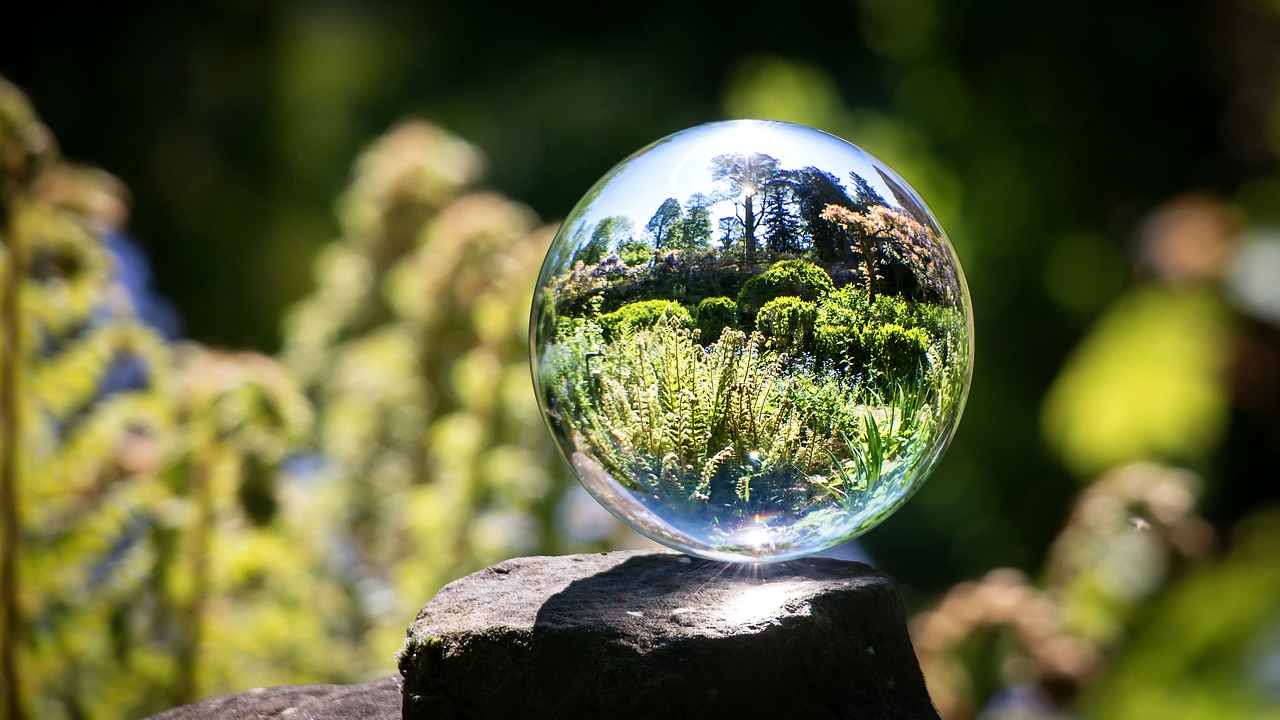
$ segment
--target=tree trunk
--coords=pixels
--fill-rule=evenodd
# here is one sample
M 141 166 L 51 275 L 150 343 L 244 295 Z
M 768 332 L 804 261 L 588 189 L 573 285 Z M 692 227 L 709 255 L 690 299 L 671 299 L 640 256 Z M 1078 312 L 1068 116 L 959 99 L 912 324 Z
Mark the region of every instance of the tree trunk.
M 753 205 L 753 195 L 747 195 L 744 200 L 744 240 L 746 251 L 746 259 L 753 260 L 756 254 L 757 244 L 755 235 L 756 221 Z
M 190 703 L 199 698 L 200 682 L 200 646 L 204 639 L 206 603 L 210 593 L 209 560 L 210 545 L 216 519 L 211 483 L 218 464 L 215 440 L 201 432 L 195 443 L 191 473 L 191 498 L 196 506 L 196 515 L 189 542 L 187 561 L 192 575 L 191 594 L 183 608 L 185 636 L 177 654 L 174 692 L 177 703 Z
M 866 276 L 866 286 L 868 294 L 868 305 L 873 305 L 876 297 L 875 288 L 875 260 L 874 256 L 876 244 L 873 239 L 866 232 L 858 232 L 857 237 L 862 256 L 864 269 Z

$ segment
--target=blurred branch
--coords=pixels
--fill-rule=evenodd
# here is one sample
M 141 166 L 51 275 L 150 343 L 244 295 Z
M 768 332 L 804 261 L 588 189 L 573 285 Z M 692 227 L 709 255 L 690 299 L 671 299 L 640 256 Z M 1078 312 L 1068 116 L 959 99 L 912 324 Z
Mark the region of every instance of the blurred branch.
M 910 629 L 935 702 L 945 720 L 965 720 L 976 717 L 975 668 L 966 666 L 964 650 L 990 631 L 1008 631 L 1014 646 L 1005 649 L 997 668 L 1001 685 L 1032 684 L 1047 703 L 1064 710 L 1100 677 L 1104 659 L 1123 639 L 1123 629 L 1140 606 L 1167 583 L 1177 561 L 1203 560 L 1214 546 L 1214 531 L 1196 512 L 1201 479 L 1187 471 L 1149 463 L 1135 463 L 1106 473 L 1081 494 L 1049 554 L 1045 586 L 1039 588 L 1018 571 L 1006 568 L 992 571 L 978 582 L 964 582 L 952 588 L 932 609 L 913 617 Z

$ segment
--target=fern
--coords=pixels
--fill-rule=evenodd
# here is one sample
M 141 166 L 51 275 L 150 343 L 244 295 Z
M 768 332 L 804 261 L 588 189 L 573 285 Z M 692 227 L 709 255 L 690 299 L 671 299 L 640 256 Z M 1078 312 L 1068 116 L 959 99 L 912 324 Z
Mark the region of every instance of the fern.
M 0 652 L 0 689 L 6 717 L 92 715 L 80 688 L 114 686 L 100 701 L 104 710 L 132 689 L 140 699 L 161 694 L 174 678 L 146 660 L 158 651 L 131 634 L 141 606 L 160 603 L 162 594 L 141 581 L 160 561 L 154 549 L 138 538 L 161 519 L 154 510 L 172 496 L 141 449 L 161 444 L 173 418 L 171 364 L 160 340 L 133 320 L 131 308 L 114 297 L 109 261 L 98 234 L 123 216 L 118 185 L 104 175 L 60 162 L 48 133 L 14 87 L 0 80 L 0 236 L 3 240 L 3 339 L 0 343 L 0 394 L 4 420 L 0 424 L 0 489 L 1 525 L 0 600 L 4 613 Z M 144 377 L 138 385 L 104 396 L 100 389 L 109 373 L 122 362 L 135 365 Z M 129 668 L 110 656 L 124 648 L 142 665 Z M 103 643 L 113 627 L 118 638 L 115 649 Z
M 283 361 L 316 404 L 317 442 L 329 463 L 334 500 L 314 521 L 327 526 L 347 558 L 341 565 L 343 613 L 353 621 L 339 633 L 359 649 L 356 658 L 370 664 L 402 639 L 404 621 L 441 585 L 467 572 L 516 554 L 563 551 L 552 531 L 556 507 L 569 483 L 551 445 L 531 390 L 528 371 L 528 310 L 538 267 L 552 236 L 526 208 L 496 194 L 474 190 L 482 159 L 471 146 L 425 123 L 405 123 L 374 144 L 358 161 L 353 184 L 340 203 L 341 237 L 324 250 L 316 269 L 317 289 L 287 317 Z M 587 371 L 563 391 L 566 402 L 594 393 L 603 376 Z M 650 397 L 630 398 L 614 410 L 622 415 L 651 412 Z M 584 349 L 579 360 L 596 369 Z
M 278 592 L 284 565 L 297 565 L 311 578 L 321 555 L 304 553 L 303 534 L 276 521 L 276 468 L 305 436 L 311 410 L 278 365 L 261 355 L 217 355 L 196 346 L 178 352 L 140 322 L 116 278 L 102 236 L 124 223 L 123 189 L 108 175 L 62 162 L 45 130 L 17 90 L 0 79 L 0 287 L 5 299 L 0 348 L 0 603 L 5 613 L 0 628 L 0 718 L 132 718 L 221 689 L 244 685 L 257 666 L 248 650 L 259 638 L 227 631 L 213 641 L 205 627 L 250 627 L 247 617 L 311 608 L 311 593 L 301 586 L 289 601 L 279 596 L 247 613 L 235 580 L 222 574 L 227 540 L 251 531 L 263 542 L 284 536 L 292 552 L 260 556 L 262 584 Z M 280 646 L 296 654 L 304 634 Z
M 854 411 L 860 399 L 875 400 L 868 390 L 840 376 L 816 374 L 785 355 L 767 351 L 763 336 L 726 329 L 716 341 L 704 347 L 697 342 L 697 332 L 678 322 L 661 321 L 608 342 L 593 321 L 562 321 L 559 341 L 550 347 L 540 363 L 541 381 L 557 427 L 572 447 L 590 452 L 617 481 L 644 496 L 658 495 L 691 513 L 725 505 L 727 492 L 742 513 L 754 505 L 758 482 L 771 487 L 786 478 L 808 477 L 812 493 L 842 496 L 837 468 L 850 452 L 840 438 L 860 432 L 858 423 L 868 410 Z

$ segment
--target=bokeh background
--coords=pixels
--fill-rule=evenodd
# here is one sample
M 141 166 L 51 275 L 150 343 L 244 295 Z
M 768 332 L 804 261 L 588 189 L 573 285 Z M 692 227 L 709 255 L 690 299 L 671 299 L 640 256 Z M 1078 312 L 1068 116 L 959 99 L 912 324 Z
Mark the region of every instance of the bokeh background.
M 61 148 L 58 157 L 9 100 L 5 202 L 6 269 L 17 268 L 24 330 L 3 347 L 17 370 L 5 401 L 24 422 L 5 436 L 14 491 L 6 552 L 20 571 L 4 642 L 11 717 L 133 717 L 213 693 L 283 682 L 352 681 L 392 672 L 400 635 L 415 611 L 444 581 L 513 554 L 619 547 L 640 542 L 583 501 L 532 411 L 523 336 L 532 277 L 555 224 L 604 170 L 653 139 L 710 119 L 757 116 L 805 123 L 850 139 L 893 166 L 930 204 L 957 248 L 972 290 L 978 351 L 970 403 L 950 452 L 916 499 L 861 540 L 861 552 L 902 584 L 929 687 L 945 718 L 1280 718 L 1280 152 L 1280 6 L 1263 0 L 1011 3 L 922 0 L 712 4 L 661 2 L 585 11 L 556 4 L 205 0 L 171 4 L 21 5 L 0 10 L 0 73 L 24 93 Z

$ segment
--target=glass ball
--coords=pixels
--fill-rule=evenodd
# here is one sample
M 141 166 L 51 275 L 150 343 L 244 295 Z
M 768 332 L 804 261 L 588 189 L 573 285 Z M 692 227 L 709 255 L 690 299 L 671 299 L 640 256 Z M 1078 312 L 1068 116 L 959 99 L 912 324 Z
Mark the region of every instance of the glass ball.
M 704 558 L 740 562 L 782 561 L 817 553 L 856 537 L 889 516 L 919 488 L 950 442 L 967 396 L 973 356 L 971 310 L 963 273 L 949 241 L 920 197 L 886 165 L 851 143 L 808 127 L 778 122 L 741 120 L 704 124 L 663 138 L 622 161 L 593 186 L 565 219 L 541 267 L 531 317 L 531 352 L 538 399 L 554 440 L 582 484 L 603 506 L 637 531 L 665 545 Z

